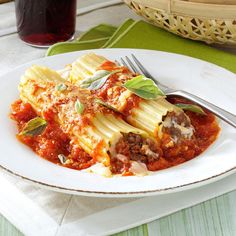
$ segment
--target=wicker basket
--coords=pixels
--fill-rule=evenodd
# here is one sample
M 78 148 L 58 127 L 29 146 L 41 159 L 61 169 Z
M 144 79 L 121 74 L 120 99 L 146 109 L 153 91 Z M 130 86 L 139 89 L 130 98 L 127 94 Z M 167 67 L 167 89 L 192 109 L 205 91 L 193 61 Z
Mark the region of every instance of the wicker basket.
M 162 0 L 124 0 L 125 3 L 138 14 L 144 17 L 150 22 L 155 25 L 186 38 L 204 41 L 208 43 L 215 43 L 236 46 L 236 0 Z

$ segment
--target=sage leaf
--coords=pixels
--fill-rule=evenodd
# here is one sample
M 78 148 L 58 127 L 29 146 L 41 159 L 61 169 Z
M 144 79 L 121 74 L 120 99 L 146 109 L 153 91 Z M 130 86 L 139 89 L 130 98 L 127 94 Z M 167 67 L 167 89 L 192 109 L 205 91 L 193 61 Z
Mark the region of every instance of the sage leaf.
M 84 106 L 77 98 L 77 101 L 75 103 L 75 109 L 78 114 L 82 114 L 84 110 Z
M 174 105 L 184 110 L 187 110 L 192 112 L 197 113 L 201 115 L 206 115 L 206 114 L 202 108 L 200 106 L 191 104 L 185 104 L 179 103 Z
M 113 74 L 123 71 L 121 69 L 119 70 L 110 71 L 104 70 L 100 70 L 95 73 L 95 75 L 89 78 L 83 80 L 80 85 L 81 88 L 86 88 L 90 90 L 96 90 L 102 87 L 110 76 Z
M 101 82 L 100 86 L 102 86 L 106 81 L 106 79 L 110 76 L 112 72 L 110 71 L 104 70 L 101 70 L 97 71 L 94 75 L 94 76 L 88 78 L 81 81 L 83 82 L 80 83 L 80 87 L 83 88 L 87 88 L 91 90 L 95 90 L 95 87 L 97 90 L 97 86 L 99 89 L 98 83 L 95 83 L 96 81 L 103 79 L 103 84 Z M 93 83 L 94 83 L 96 84 L 94 86 Z M 105 79 L 105 82 L 104 81 Z
M 36 117 L 27 122 L 25 126 L 21 132 L 20 131 L 20 135 L 29 136 L 34 136 L 42 134 L 45 129 L 47 125 L 47 121 L 40 117 Z
M 59 161 L 60 159 L 61 164 L 65 164 L 67 159 L 65 155 L 63 154 L 59 154 L 58 157 Z
M 56 90 L 59 91 L 65 91 L 67 89 L 67 85 L 64 84 L 64 83 L 60 83 L 62 84 L 58 84 L 56 87 Z
M 104 85 L 108 78 L 111 74 L 110 74 L 108 75 L 107 75 L 100 79 L 95 81 L 92 83 L 90 85 L 87 89 L 92 90 L 96 90 L 100 88 Z
M 154 82 L 153 80 L 146 77 L 142 75 L 139 75 L 126 82 L 125 81 L 124 87 L 138 96 L 145 99 L 156 99 L 161 96 L 165 96 L 164 94 L 158 87 Z
M 96 98 L 95 101 L 96 103 L 103 106 L 116 112 L 121 113 L 119 110 L 105 102 L 100 99 Z

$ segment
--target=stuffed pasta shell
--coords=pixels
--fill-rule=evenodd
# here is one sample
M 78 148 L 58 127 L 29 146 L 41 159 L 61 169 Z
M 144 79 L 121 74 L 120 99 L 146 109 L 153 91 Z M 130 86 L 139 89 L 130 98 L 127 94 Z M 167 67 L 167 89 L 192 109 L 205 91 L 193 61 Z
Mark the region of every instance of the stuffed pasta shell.
M 162 138 L 164 132 L 168 132 L 173 140 L 177 142 L 177 139 L 185 138 L 189 139 L 193 136 L 194 130 L 189 119 L 181 109 L 167 101 L 163 93 L 159 90 L 159 94 L 154 99 L 147 94 L 147 100 L 127 88 L 128 84 L 138 87 L 138 83 L 144 82 L 144 86 L 152 86 L 152 82 L 145 83 L 145 80 L 141 81 L 142 77 L 131 72 L 128 68 L 121 66 L 93 53 L 89 54 L 86 54 L 76 60 L 72 65 L 69 81 L 81 87 L 84 87 L 91 91 L 94 96 L 99 98 L 122 113 L 127 121 L 134 126 L 144 130 L 156 138 Z M 95 89 L 91 88 L 91 83 L 88 87 L 86 83 L 88 82 L 93 78 L 100 77 L 96 75 L 102 74 L 103 71 L 107 71 L 109 76 L 103 86 Z M 83 71 L 83 73 L 78 73 L 78 71 Z M 142 94 L 141 88 L 139 93 Z
M 27 70 L 22 78 L 19 86 L 20 96 L 24 103 L 29 103 L 34 109 L 37 114 L 49 122 L 57 122 L 64 133 L 68 134 L 73 144 L 78 146 L 94 159 L 94 163 L 99 162 L 106 168 L 106 176 L 110 173 L 123 174 L 147 174 L 146 164 L 158 160 L 162 154 L 157 141 L 149 137 L 147 132 L 141 129 L 132 126 L 123 120 L 120 114 L 111 110 L 96 102 L 94 98 L 88 90 L 78 88 L 78 87 L 64 81 L 58 73 L 45 67 L 33 66 Z

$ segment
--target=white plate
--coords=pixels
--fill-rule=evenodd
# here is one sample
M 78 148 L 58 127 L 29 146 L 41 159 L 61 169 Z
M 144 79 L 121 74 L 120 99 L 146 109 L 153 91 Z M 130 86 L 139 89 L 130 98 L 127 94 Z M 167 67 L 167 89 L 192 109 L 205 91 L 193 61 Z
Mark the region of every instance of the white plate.
M 38 156 L 15 138 L 16 130 L 14 122 L 9 119 L 10 105 L 19 95 L 17 88 L 21 76 L 27 68 L 33 64 L 45 65 L 55 69 L 60 69 L 80 56 L 89 51 L 81 51 L 79 52 L 69 53 L 40 59 L 23 65 L 0 77 L 0 102 L 1 106 L 0 113 L 0 166 L 9 172 L 42 186 L 51 188 L 52 190 L 81 195 L 97 196 L 102 197 L 128 197 L 154 195 L 178 191 L 189 188 L 193 188 L 202 185 L 215 181 L 235 171 L 236 167 L 236 129 L 232 128 L 224 123 L 220 121 L 220 125 L 222 129 L 219 137 L 215 143 L 201 155 L 192 160 L 178 166 L 156 172 L 151 175 L 143 177 L 134 177 L 136 176 L 105 178 L 94 174 L 82 172 L 58 166 L 43 159 Z M 209 63 L 203 61 L 180 55 L 156 51 L 129 49 L 103 49 L 92 51 L 96 53 L 100 54 L 112 60 L 118 59 L 122 56 L 134 54 L 140 59 L 151 73 L 164 83 L 174 88 L 180 88 L 198 95 L 235 114 L 236 112 L 236 75 L 224 69 Z

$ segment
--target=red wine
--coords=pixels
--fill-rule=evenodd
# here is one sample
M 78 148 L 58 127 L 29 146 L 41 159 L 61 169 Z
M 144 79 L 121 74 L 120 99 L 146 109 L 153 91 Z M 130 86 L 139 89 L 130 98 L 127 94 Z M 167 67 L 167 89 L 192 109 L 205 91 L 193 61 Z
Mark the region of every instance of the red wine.
M 16 16 L 17 26 L 17 30 L 20 38 L 27 43 L 34 45 L 43 46 L 51 45 L 57 42 L 66 41 L 73 37 L 75 29 L 76 15 L 76 0 L 15 0 Z

